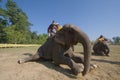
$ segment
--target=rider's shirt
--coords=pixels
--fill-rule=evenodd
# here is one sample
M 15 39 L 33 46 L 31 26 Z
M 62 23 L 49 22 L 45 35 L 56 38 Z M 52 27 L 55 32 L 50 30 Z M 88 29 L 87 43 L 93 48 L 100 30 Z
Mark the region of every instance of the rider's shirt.
M 53 32 L 54 26 L 52 25 L 51 24 L 48 28 L 48 33 L 51 32 Z
M 104 40 L 104 38 L 99 38 L 98 40 L 99 42 L 103 42 Z

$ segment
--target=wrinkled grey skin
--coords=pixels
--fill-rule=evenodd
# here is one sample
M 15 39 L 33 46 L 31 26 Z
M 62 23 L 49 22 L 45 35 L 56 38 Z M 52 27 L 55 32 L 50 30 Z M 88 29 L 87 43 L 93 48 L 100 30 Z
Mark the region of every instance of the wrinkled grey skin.
M 93 48 L 94 54 L 103 56 L 104 55 L 109 56 L 110 49 L 109 48 L 107 44 L 106 45 L 106 41 L 102 41 L 104 42 L 98 42 L 93 45 Z
M 87 35 L 78 28 L 76 26 L 69 24 L 65 24 L 67 25 L 64 25 L 62 29 L 56 33 L 57 34 L 53 37 L 48 39 L 38 50 L 35 55 L 32 56 L 32 57 L 21 59 L 17 62 L 22 63 L 29 61 L 36 60 L 37 60 L 41 58 L 45 59 L 49 59 L 53 61 L 56 65 L 63 64 L 69 65 L 68 66 L 72 69 L 70 70 L 74 73 L 73 74 L 77 75 L 78 73 L 82 72 L 83 76 L 84 75 L 88 72 L 90 67 L 91 53 L 91 46 L 90 41 Z M 84 53 L 84 58 L 82 58 L 79 56 L 75 55 L 72 49 L 71 50 L 71 46 L 78 44 L 76 43 L 81 43 L 83 45 Z M 84 66 L 84 68 L 78 65 L 77 63 L 82 63 Z

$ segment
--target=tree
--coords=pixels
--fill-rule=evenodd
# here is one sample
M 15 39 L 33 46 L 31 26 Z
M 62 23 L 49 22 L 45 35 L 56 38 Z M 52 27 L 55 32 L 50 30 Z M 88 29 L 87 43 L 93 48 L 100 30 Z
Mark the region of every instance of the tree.
M 2 9 L 0 5 L 0 43 L 5 43 L 7 41 L 6 34 L 4 30 L 4 29 L 7 25 L 7 20 L 5 18 L 6 14 L 5 10 Z M 1 3 L 1 0 L 0 1 Z
M 23 43 L 25 44 L 32 43 L 36 44 L 34 43 L 44 43 L 47 37 L 47 36 L 48 35 L 44 34 L 37 35 L 35 31 L 31 32 L 30 30 L 30 26 L 32 25 L 28 20 L 28 19 L 27 15 L 23 12 L 21 8 L 19 8 L 15 2 L 12 1 L 14 0 L 7 0 L 6 7 L 4 10 L 1 6 L 0 9 L 0 43 Z
M 5 29 L 7 25 L 7 21 L 1 18 L 0 19 L 0 43 L 4 43 L 7 42 L 6 33 L 4 30 Z
M 9 14 L 9 19 L 12 25 L 16 25 L 15 30 L 22 31 L 20 32 L 29 31 L 29 26 L 33 25 L 29 22 L 28 23 L 28 18 L 24 12 L 16 5 L 16 3 L 11 0 L 8 0 L 6 4 L 7 12 L 8 16 Z
M 47 37 L 47 34 L 40 34 L 38 40 L 39 42 L 37 43 L 42 44 L 46 41 Z
M 28 41 L 30 40 L 27 40 L 27 39 L 30 39 L 30 28 L 29 27 L 30 25 L 33 25 L 30 22 L 28 22 L 28 18 L 25 13 L 17 5 L 16 3 L 11 0 L 7 0 L 7 3 L 6 3 L 6 13 L 8 16 L 7 16 L 9 20 L 9 23 L 11 28 L 8 28 L 6 29 L 7 33 L 9 33 L 9 29 L 15 28 L 12 30 L 13 32 L 11 32 L 11 35 L 8 34 L 6 34 L 9 35 L 9 36 L 7 36 L 9 38 L 9 42 L 13 43 L 14 40 L 14 43 L 29 43 Z M 11 38 L 15 38 L 15 40 L 11 39 Z M 23 34 L 23 35 L 20 35 L 20 34 Z M 13 40 L 13 41 L 10 41 L 10 40 Z M 13 33 L 15 33 L 14 35 Z M 17 34 L 17 36 L 15 34 Z M 9 37 L 10 35 L 11 37 Z M 14 37 L 12 37 L 13 35 Z M 21 38 L 21 39 L 20 39 Z
M 118 36 L 116 37 L 111 38 L 113 39 L 113 44 L 118 45 L 120 45 L 120 37 Z

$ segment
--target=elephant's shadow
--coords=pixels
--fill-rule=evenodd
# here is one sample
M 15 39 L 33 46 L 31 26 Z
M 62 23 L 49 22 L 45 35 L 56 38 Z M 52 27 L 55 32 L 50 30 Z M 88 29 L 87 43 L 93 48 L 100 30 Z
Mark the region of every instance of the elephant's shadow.
M 95 56 L 105 56 L 107 55 L 103 54 L 92 52 L 91 54 Z M 107 57 L 109 57 L 108 55 Z
M 53 69 L 71 78 L 77 79 L 75 78 L 78 78 L 74 75 L 72 73 L 70 69 L 67 69 L 63 67 L 55 65 L 51 60 L 48 60 L 40 59 L 36 61 L 34 62 L 36 62 L 43 65 L 48 68 L 51 69 Z M 32 56 L 34 54 L 29 53 L 25 53 L 22 55 Z
M 60 66 L 55 65 L 52 61 L 40 60 L 42 61 L 36 61 L 41 64 L 42 64 L 48 68 L 51 69 L 55 70 L 71 78 L 75 78 L 76 80 L 77 77 L 71 73 L 70 69 L 67 69 Z
M 108 60 L 96 59 L 92 59 L 92 61 L 101 62 L 103 62 L 113 64 L 120 65 L 120 62 L 118 61 L 112 61 Z
M 96 53 L 92 52 L 91 51 L 91 55 L 98 56 L 106 56 L 103 54 L 104 55 Z M 74 52 L 77 53 L 84 54 L 84 52 Z
M 97 56 L 102 56 L 104 55 L 100 55 L 94 52 L 91 52 L 92 55 Z

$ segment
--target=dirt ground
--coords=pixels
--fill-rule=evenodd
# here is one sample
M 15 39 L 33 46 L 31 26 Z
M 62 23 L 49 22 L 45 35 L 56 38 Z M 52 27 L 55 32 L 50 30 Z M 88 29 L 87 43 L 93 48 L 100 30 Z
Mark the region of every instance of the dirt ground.
M 82 76 L 81 73 L 79 75 L 75 76 L 71 74 L 70 69 L 69 67 L 65 65 L 61 65 L 60 67 L 56 66 L 52 63 L 48 61 L 29 62 L 23 64 L 19 64 L 17 63 L 18 59 L 25 57 L 27 57 L 35 53 L 38 47 L 34 47 L 16 48 L 0 48 L 0 80 L 120 80 L 120 46 L 112 46 L 111 44 L 110 49 L 111 49 L 110 53 L 110 57 L 102 56 L 98 56 L 92 55 L 92 58 L 91 63 L 98 65 L 98 68 L 89 72 L 86 76 Z M 75 51 L 78 52 L 83 48 L 80 47 L 75 47 Z

